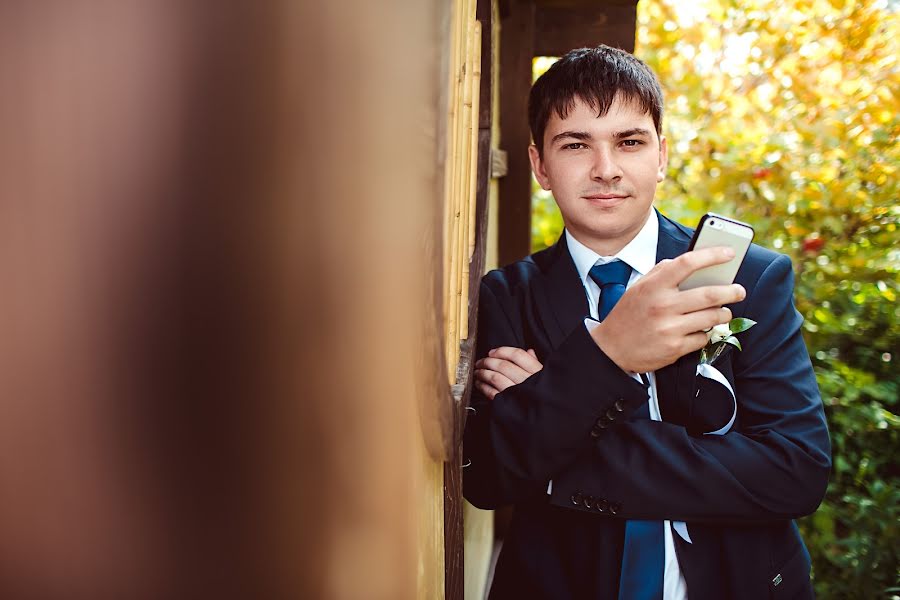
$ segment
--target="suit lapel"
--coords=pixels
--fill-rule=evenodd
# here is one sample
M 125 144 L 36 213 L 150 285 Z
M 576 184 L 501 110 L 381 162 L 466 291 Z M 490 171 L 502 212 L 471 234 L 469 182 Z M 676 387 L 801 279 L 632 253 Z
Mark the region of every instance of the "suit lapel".
M 656 372 L 657 392 L 661 415 L 665 421 L 687 426 L 690 421 L 695 393 L 696 367 L 699 361 L 699 351 L 685 355 L 676 362 L 661 369 Z M 657 212 L 660 227 L 657 250 L 657 263 L 664 259 L 672 259 L 687 251 L 692 232 Z
M 536 301 L 538 310 L 546 329 L 552 347 L 559 347 L 566 338 L 590 313 L 584 288 L 568 249 L 564 232 L 557 243 L 542 256 L 535 258 L 545 277 L 537 287 Z

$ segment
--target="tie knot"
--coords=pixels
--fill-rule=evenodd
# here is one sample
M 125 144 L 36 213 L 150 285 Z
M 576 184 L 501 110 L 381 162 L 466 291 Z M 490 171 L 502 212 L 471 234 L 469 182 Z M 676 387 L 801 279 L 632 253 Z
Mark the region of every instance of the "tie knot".
M 601 289 L 606 285 L 612 284 L 627 285 L 632 269 L 628 264 L 620 260 L 617 260 L 599 265 L 594 265 L 589 272 L 590 277 L 594 280 Z

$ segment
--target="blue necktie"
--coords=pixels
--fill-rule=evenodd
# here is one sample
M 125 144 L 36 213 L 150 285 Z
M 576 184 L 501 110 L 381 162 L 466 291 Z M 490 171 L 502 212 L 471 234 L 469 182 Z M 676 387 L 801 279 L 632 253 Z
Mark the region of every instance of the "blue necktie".
M 595 265 L 590 269 L 589 275 L 601 289 L 598 307 L 598 317 L 600 321 L 605 319 L 624 293 L 632 270 L 628 263 L 618 260 L 599 265 Z
M 664 560 L 665 556 L 663 523 L 661 521 L 627 520 L 626 525 L 618 600 L 661 600 L 663 595 Z M 598 310 L 598 318 L 603 321 L 624 293 L 632 270 L 626 263 L 619 260 L 592 267 L 589 274 L 601 289 Z M 649 418 L 649 411 L 645 408 L 635 414 L 639 418 Z

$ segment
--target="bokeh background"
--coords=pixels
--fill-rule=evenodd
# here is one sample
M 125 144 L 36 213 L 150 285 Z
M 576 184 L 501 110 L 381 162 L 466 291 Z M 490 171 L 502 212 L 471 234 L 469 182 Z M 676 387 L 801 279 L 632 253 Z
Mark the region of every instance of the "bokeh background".
M 804 331 L 820 387 L 833 442 L 834 468 L 825 500 L 817 512 L 799 523 L 813 559 L 816 592 L 821 599 L 897 597 L 900 538 L 900 422 L 898 402 L 900 344 L 898 193 L 900 114 L 900 4 L 881 0 L 709 0 L 688 3 L 658 0 L 638 3 L 637 55 L 658 72 L 666 97 L 664 128 L 670 147 L 669 175 L 657 192 L 657 206 L 668 215 L 690 226 L 707 210 L 733 216 L 755 226 L 757 242 L 791 256 L 796 274 L 796 305 L 805 318 Z M 533 185 L 532 250 L 554 244 L 564 226 L 551 195 Z M 533 61 L 537 78 L 555 59 L 546 56 Z

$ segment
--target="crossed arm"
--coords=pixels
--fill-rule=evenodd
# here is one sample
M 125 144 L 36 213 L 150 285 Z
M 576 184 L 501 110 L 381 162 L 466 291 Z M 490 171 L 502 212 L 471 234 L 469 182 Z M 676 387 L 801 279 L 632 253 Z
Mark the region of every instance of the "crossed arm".
M 690 436 L 685 427 L 673 423 L 622 420 L 596 436 L 589 435 L 595 420 L 621 403 L 631 409 L 646 400 L 646 389 L 623 372 L 656 370 L 655 361 L 674 361 L 666 352 L 682 353 L 700 348 L 707 339 L 701 330 L 731 317 L 714 306 L 735 301 L 707 292 L 706 321 L 679 319 L 679 298 L 666 297 L 667 278 L 653 280 L 653 271 L 629 290 L 607 319 L 591 333 L 578 327 L 561 346 L 538 361 L 535 354 L 514 347 L 522 337 L 505 315 L 506 298 L 486 283 L 482 289 L 482 359 L 476 364 L 478 383 L 466 432 L 466 453 L 472 464 L 464 473 L 466 496 L 477 505 L 493 507 L 543 493 L 548 479 L 554 479 L 552 503 L 578 510 L 569 500 L 573 490 L 616 500 L 622 517 L 725 522 L 740 522 L 789 518 L 812 512 L 823 496 L 830 464 L 828 436 L 813 375 L 800 332 L 800 317 L 792 307 L 792 279 L 788 260 L 774 260 L 756 281 L 753 296 L 746 302 L 746 315 L 760 323 L 746 334 L 743 353 L 734 362 L 735 387 L 738 398 L 738 419 L 733 430 L 721 437 Z M 635 345 L 634 326 L 655 328 L 656 335 L 671 333 L 682 341 Z M 624 351 L 602 335 L 615 333 L 617 324 L 629 333 Z M 680 261 L 658 267 L 665 276 Z
M 730 260 L 734 254 L 730 248 L 711 248 L 684 254 L 676 259 L 662 261 L 626 293 L 606 320 L 591 332 L 592 338 L 619 367 L 628 372 L 649 372 L 672 363 L 682 355 L 701 348 L 707 341 L 704 331 L 731 319 L 731 311 L 722 305 L 742 300 L 747 294 L 741 285 L 712 286 L 681 292 L 677 286 L 692 273 L 702 268 Z M 513 346 L 503 346 L 489 350 L 488 356 L 476 361 L 476 388 L 489 399 L 513 385 L 519 384 L 542 368 L 533 349 L 524 350 Z M 634 344 L 635 339 L 653 340 L 652 344 Z

